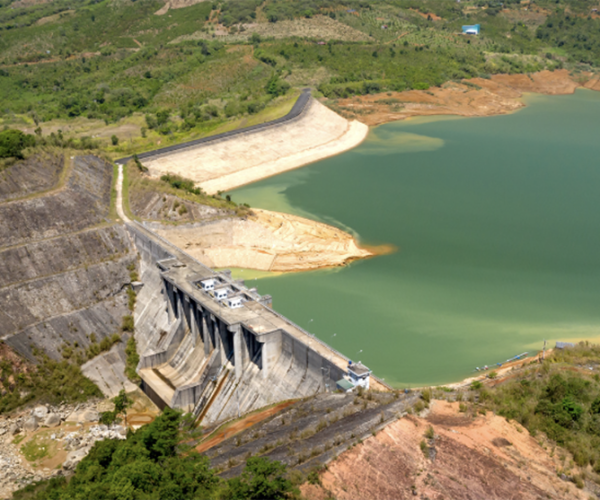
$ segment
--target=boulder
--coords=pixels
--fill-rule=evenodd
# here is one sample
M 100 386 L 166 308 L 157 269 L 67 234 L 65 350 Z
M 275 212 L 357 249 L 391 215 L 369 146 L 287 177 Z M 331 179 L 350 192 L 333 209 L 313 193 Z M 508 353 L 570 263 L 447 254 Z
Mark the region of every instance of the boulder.
M 32 415 L 38 419 L 40 421 L 44 420 L 48 414 L 48 410 L 46 406 L 41 405 L 36 407 L 35 408 L 32 412 Z
M 38 427 L 38 422 L 35 416 L 32 416 L 24 422 L 23 427 L 26 432 L 34 432 Z
M 66 459 L 62 466 L 66 470 L 70 470 L 74 469 L 79 462 L 90 452 L 91 446 L 86 447 L 78 449 L 79 450 L 72 451 L 68 454 Z
M 95 422 L 99 420 L 99 413 L 97 410 L 93 409 L 88 409 L 81 414 L 79 421 L 82 422 Z
M 9 429 L 9 433 L 10 435 L 14 435 L 18 434 L 21 430 L 19 426 L 15 423 L 14 423 L 10 425 Z
M 44 425 L 51 428 L 55 427 L 60 425 L 61 421 L 61 420 L 60 416 L 56 413 L 49 413 L 44 422 Z

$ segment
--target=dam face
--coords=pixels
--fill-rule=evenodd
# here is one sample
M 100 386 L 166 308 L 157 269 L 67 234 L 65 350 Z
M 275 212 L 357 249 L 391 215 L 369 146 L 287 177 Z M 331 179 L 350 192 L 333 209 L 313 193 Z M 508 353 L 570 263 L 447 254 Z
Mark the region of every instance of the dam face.
M 205 424 L 216 422 L 281 401 L 309 396 L 336 387 L 336 381 L 346 375 L 348 359 L 273 310 L 270 296 L 260 296 L 255 289 L 247 289 L 242 280 L 233 280 L 229 272 L 214 272 L 136 222 L 127 225 L 141 258 L 141 278 L 144 284 L 138 295 L 135 314 L 136 336 L 140 358 L 138 369 L 144 391 L 161 407 L 167 406 L 194 413 Z M 372 385 L 385 389 L 379 381 L 373 380 Z

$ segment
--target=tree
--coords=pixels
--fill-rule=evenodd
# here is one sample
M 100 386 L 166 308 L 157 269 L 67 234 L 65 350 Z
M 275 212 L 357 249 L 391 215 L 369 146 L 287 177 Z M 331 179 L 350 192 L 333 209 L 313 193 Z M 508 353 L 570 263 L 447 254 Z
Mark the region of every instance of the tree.
M 112 135 L 111 139 L 112 145 L 117 146 L 119 142 L 119 138 L 115 135 Z
M 285 478 L 286 466 L 280 462 L 272 461 L 262 457 L 252 457 L 247 460 L 245 469 L 240 477 L 234 478 L 229 481 L 229 491 L 227 497 L 230 500 L 283 500 L 288 498 L 293 491 L 293 487 L 291 482 Z
M 22 132 L 19 130 L 9 129 L 0 132 L 0 158 L 4 158 L 15 157 L 21 159 L 23 158 L 22 150 L 28 147 L 33 147 L 36 143 L 34 136 Z

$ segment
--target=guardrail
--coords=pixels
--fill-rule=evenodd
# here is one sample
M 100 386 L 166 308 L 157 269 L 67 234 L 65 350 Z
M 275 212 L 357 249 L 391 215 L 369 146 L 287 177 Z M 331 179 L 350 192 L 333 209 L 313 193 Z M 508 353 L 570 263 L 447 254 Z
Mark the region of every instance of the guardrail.
M 289 113 L 280 118 L 267 122 L 215 135 L 162 148 L 137 155 L 140 160 L 171 153 L 188 148 L 228 139 L 237 136 L 262 130 L 288 122 L 297 118 L 304 112 L 311 97 L 311 92 L 309 88 L 304 88 L 302 93 L 296 101 Z M 125 164 L 133 158 L 133 155 L 115 160 L 115 163 L 121 164 Z

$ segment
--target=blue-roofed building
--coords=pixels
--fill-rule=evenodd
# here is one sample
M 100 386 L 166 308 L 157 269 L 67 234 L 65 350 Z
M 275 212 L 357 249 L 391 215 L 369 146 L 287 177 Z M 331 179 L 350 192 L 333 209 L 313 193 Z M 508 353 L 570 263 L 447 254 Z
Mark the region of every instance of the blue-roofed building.
M 472 35 L 478 35 L 480 31 L 480 24 L 475 24 L 477 25 L 466 25 L 462 26 L 462 32 L 463 34 Z

